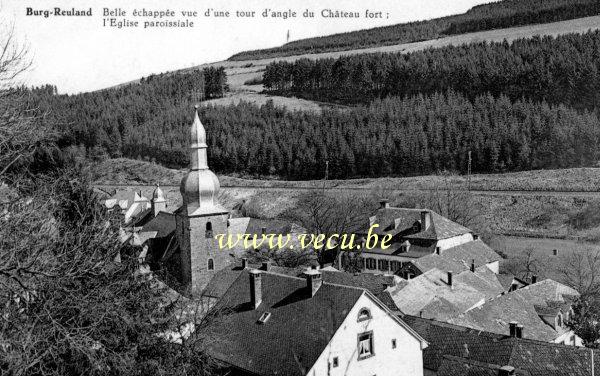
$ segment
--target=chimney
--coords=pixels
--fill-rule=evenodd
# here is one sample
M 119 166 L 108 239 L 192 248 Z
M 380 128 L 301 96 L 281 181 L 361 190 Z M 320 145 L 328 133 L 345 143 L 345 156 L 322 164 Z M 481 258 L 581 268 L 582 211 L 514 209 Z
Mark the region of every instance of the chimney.
M 431 214 L 429 211 L 425 210 L 424 210 L 422 211 L 421 212 L 421 231 L 423 231 L 428 230 L 431 224 Z
M 506 366 L 501 367 L 498 371 L 498 376 L 511 376 L 515 374 L 515 370 L 514 367 L 506 365 L 508 366 Z
M 453 273 L 450 271 L 448 271 L 447 274 L 447 282 L 448 286 L 452 287 L 453 283 Z
M 254 309 L 258 308 L 262 301 L 262 290 L 261 271 L 254 269 L 249 270 L 250 282 L 250 289 L 251 303 Z
M 308 291 L 309 289 L 311 296 L 312 297 L 313 297 L 321 286 L 322 284 L 322 277 L 321 272 L 315 269 L 309 269 L 304 272 L 306 278 Z
M 463 357 L 468 359 L 470 355 L 469 348 L 467 343 L 464 343 L 463 348 L 464 346 L 464 352 Z
M 479 239 L 479 235 L 477 234 L 473 234 L 473 240 L 478 240 Z
M 423 316 L 423 310 L 420 310 L 419 313 L 419 317 L 422 318 Z
M 552 254 L 553 252 L 553 256 L 557 256 L 558 254 L 558 250 L 557 249 L 553 249 Z
M 516 337 L 519 338 L 523 338 L 523 332 L 524 326 L 520 324 L 516 326 Z
M 385 209 L 389 208 L 389 201 L 387 199 L 384 199 L 380 200 L 380 207 L 381 209 Z
M 241 265 L 242 269 L 246 269 L 248 266 L 248 259 L 244 257 L 244 258 L 241 259 Z
M 261 227 L 261 235 L 264 235 L 262 236 L 266 235 L 267 230 L 266 227 Z
M 474 274 L 475 270 L 475 261 L 473 258 L 471 264 L 470 268 L 471 272 L 473 272 Z
M 531 284 L 535 284 L 537 281 L 537 275 L 535 274 L 533 274 L 531 278 Z
M 516 337 L 517 327 L 517 322 L 513 321 L 512 320 L 509 324 L 509 333 L 510 337 Z
M 265 271 L 270 271 L 271 265 L 271 261 L 269 260 L 267 260 L 262 262 L 262 267 L 261 269 Z
M 435 248 L 435 254 L 440 255 L 441 255 L 441 247 L 437 246 Z

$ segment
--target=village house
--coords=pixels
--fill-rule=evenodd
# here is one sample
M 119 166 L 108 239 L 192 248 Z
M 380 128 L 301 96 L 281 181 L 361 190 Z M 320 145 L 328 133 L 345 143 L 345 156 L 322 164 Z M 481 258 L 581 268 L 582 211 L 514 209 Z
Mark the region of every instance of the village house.
M 126 225 L 130 223 L 132 219 L 136 218 L 143 212 L 150 209 L 150 200 L 143 195 L 141 191 L 116 191 L 113 195 L 101 201 L 101 204 L 110 210 L 119 210 L 123 216 L 123 223 Z
M 453 376 L 475 375 L 506 376 L 519 375 L 538 376 L 594 376 L 600 368 L 600 353 L 596 350 L 580 347 L 570 346 L 525 338 L 516 325 L 509 333 L 502 334 L 411 316 L 402 316 L 404 320 L 430 344 L 423 352 L 424 375 Z
M 457 272 L 462 270 L 485 265 L 495 273 L 499 273 L 499 262 L 501 257 L 478 238 L 471 230 L 448 219 L 431 210 L 425 209 L 414 209 L 391 207 L 387 201 L 383 200 L 375 214 L 369 218 L 369 223 L 357 234 L 366 239 L 369 229 L 381 237 L 391 235 L 390 247 L 385 249 L 381 247 L 376 247 L 369 249 L 363 246 L 359 252 L 360 266 L 361 271 L 372 273 L 395 273 L 406 279 L 412 278 L 424 272 L 424 265 L 428 265 L 439 260 L 452 264 L 452 271 Z M 347 252 L 341 252 L 339 262 L 341 268 L 345 268 L 353 256 Z M 430 258 L 421 263 L 417 261 L 426 257 Z M 430 257 L 434 255 L 442 257 Z
M 232 374 L 255 375 L 415 375 L 423 375 L 422 352 L 427 346 L 427 342 L 368 291 L 363 289 L 324 282 L 320 270 L 308 269 L 301 278 L 251 269 L 244 270 L 227 290 L 214 308 L 224 314 L 209 323 L 205 330 L 212 334 L 207 347 L 208 355 L 232 367 Z

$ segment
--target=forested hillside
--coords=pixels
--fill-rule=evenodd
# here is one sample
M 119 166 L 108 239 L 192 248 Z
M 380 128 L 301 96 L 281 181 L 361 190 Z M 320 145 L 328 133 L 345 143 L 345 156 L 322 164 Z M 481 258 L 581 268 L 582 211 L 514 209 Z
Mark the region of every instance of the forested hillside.
M 288 43 L 280 47 L 244 52 L 233 55 L 230 60 L 242 60 L 261 59 L 302 54 L 344 50 L 413 42 L 438 38 L 449 35 L 532 24 L 553 22 L 572 19 L 600 14 L 600 2 L 596 0 L 506 0 L 477 6 L 463 14 L 425 21 L 414 22 L 313 38 L 304 39 Z
M 564 103 L 579 109 L 593 109 L 600 106 L 600 30 L 583 34 L 572 34 L 560 36 L 516 40 L 512 43 L 482 43 L 433 49 L 407 54 L 367 54 L 315 60 L 301 59 L 294 62 L 275 62 L 268 65 L 263 77 L 264 86 L 274 92 L 298 96 L 309 99 L 347 103 L 366 103 L 373 99 L 394 95 L 401 96 L 444 91 L 450 89 L 460 92 L 470 98 L 486 93 L 491 93 L 496 96 L 503 94 L 514 100 L 524 97 L 533 100 L 554 103 Z
M 473 151 L 473 172 L 491 172 L 546 168 L 557 168 L 592 165 L 597 161 L 600 136 L 600 121 L 592 113 L 581 113 L 562 105 L 556 106 L 519 100 L 513 103 L 505 96 L 482 95 L 471 100 L 460 94 L 450 91 L 444 94 L 418 95 L 406 98 L 393 97 L 374 101 L 371 105 L 342 111 L 333 110 L 318 114 L 293 112 L 267 105 L 260 107 L 243 103 L 236 106 L 202 108 L 201 117 L 208 133 L 210 166 L 218 173 L 239 173 L 258 176 L 272 175 L 290 179 L 318 179 L 324 175 L 324 161 L 329 160 L 330 178 L 424 174 L 446 169 L 462 171 L 466 168 L 467 151 Z M 78 102 L 78 110 L 62 114 L 70 120 L 64 124 L 71 136 L 64 138 L 62 144 L 74 153 L 86 153 L 93 158 L 101 158 L 103 154 L 153 160 L 170 167 L 185 167 L 189 161 L 187 151 L 192 101 L 184 98 L 171 102 L 156 97 L 145 102 L 138 97 L 122 98 L 114 102 L 134 106 L 135 112 L 108 111 L 102 115 L 98 113 L 104 94 L 95 93 Z M 54 95 L 50 101 L 58 102 L 73 99 Z
M 143 152 L 141 155 L 154 157 L 168 165 L 180 165 L 182 160 L 169 160 L 180 155 L 172 152 L 173 146 L 181 146 L 188 138 L 179 139 L 173 145 L 173 140 L 156 140 L 154 133 L 170 132 L 169 126 L 174 123 L 179 125 L 189 120 L 189 112 L 181 109 L 189 110 L 192 104 L 206 99 L 222 97 L 227 89 L 226 76 L 223 69 L 210 67 L 203 70 L 196 70 L 184 73 L 155 75 L 143 78 L 139 84 L 131 84 L 101 91 L 74 95 L 56 95 L 55 87 L 49 86 L 27 90 L 26 105 L 30 108 L 37 108 L 39 114 L 45 114 L 40 121 L 57 125 L 65 130 L 60 145 L 64 147 L 75 145 L 84 147 L 77 149 L 93 159 L 120 155 L 133 156 L 148 145 L 154 145 L 151 150 Z M 148 134 L 140 133 L 140 125 L 152 131 Z M 179 134 L 178 129 L 172 134 Z

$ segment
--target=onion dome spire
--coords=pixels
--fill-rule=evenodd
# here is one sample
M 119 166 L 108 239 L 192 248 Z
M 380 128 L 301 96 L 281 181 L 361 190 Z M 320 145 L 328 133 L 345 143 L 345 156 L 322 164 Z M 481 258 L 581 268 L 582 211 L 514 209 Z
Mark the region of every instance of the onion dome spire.
M 182 180 L 180 189 L 183 199 L 184 206 L 187 207 L 188 215 L 198 215 L 222 213 L 227 213 L 227 210 L 222 207 L 218 202 L 218 193 L 220 189 L 220 185 L 218 177 L 208 168 L 206 136 L 206 132 L 203 125 L 200 120 L 198 112 L 198 106 L 195 106 L 195 113 L 193 122 L 190 133 L 191 138 L 190 151 L 190 170 Z

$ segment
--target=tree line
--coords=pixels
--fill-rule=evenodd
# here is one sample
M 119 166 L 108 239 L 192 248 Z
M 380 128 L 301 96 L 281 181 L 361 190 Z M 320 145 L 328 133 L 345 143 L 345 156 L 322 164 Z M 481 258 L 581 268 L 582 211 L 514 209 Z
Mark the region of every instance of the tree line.
M 571 34 L 554 37 L 538 37 L 516 40 L 512 42 L 479 43 L 433 49 L 406 54 L 397 53 L 389 54 L 367 54 L 315 60 L 301 59 L 294 62 L 274 62 L 268 65 L 263 77 L 263 83 L 268 90 L 311 99 L 347 103 L 368 102 L 375 98 L 381 98 L 391 95 L 401 96 L 444 91 L 452 89 L 472 98 L 485 93 L 491 93 L 495 96 L 505 95 L 514 100 L 523 98 L 554 103 L 564 103 L 579 109 L 593 109 L 599 107 L 600 100 L 600 30 L 581 34 Z
M 327 110 L 320 114 L 295 112 L 276 107 L 270 102 L 260 107 L 246 103 L 224 107 L 201 107 L 201 118 L 208 132 L 210 167 L 217 172 L 261 176 L 271 175 L 286 179 L 319 179 L 324 176 L 325 161 L 329 161 L 329 177 L 334 178 L 397 176 L 433 173 L 442 170 L 465 171 L 468 151 L 472 152 L 474 172 L 498 172 L 533 169 L 590 166 L 598 161 L 599 120 L 593 113 L 577 111 L 569 107 L 525 100 L 512 101 L 506 96 L 479 95 L 472 99 L 451 90 L 444 93 L 378 99 L 367 106 L 338 110 Z M 189 127 L 192 117 L 192 101 L 153 97 L 152 101 L 140 100 L 147 97 L 123 98 L 115 103 L 130 104 L 135 111 L 107 110 L 99 120 L 97 111 L 98 101 L 105 93 L 87 94 L 76 111 L 59 115 L 60 104 L 55 106 L 55 114 L 69 118 L 62 142 L 63 148 L 90 152 L 99 149 L 111 157 L 123 156 L 154 161 L 170 167 L 186 167 L 188 163 Z M 73 100 L 64 96 L 52 96 L 57 100 Z M 128 124 L 125 132 L 118 131 L 121 124 Z
M 20 89 L 27 107 L 38 109 L 38 114 L 46 114 L 37 120 L 41 125 L 52 124 L 64 130 L 58 143 L 62 147 L 83 144 L 88 157 L 97 158 L 108 156 L 132 155 L 128 143 L 136 139 L 140 124 L 147 124 L 150 128 L 159 129 L 169 126 L 169 119 L 175 119 L 183 115 L 175 112 L 181 105 L 188 106 L 206 99 L 222 97 L 228 89 L 225 71 L 222 67 L 211 67 L 200 70 L 194 70 L 182 73 L 152 75 L 141 79 L 139 83 L 130 84 L 100 91 L 73 95 L 56 95 L 56 88 L 50 85 L 31 89 Z M 160 146 L 166 150 L 169 145 L 165 143 Z M 176 161 L 168 164 L 178 165 Z M 168 157 L 159 158 L 166 161 Z
M 553 22 L 597 15 L 600 11 L 600 5 L 597 0 L 506 0 L 497 2 L 475 6 L 466 13 L 424 21 L 413 22 L 331 35 L 322 37 L 309 38 L 291 42 L 275 48 L 247 51 L 233 55 L 229 60 L 237 61 L 268 58 L 310 53 L 318 53 L 414 42 L 439 38 L 448 35 L 541 23 Z

